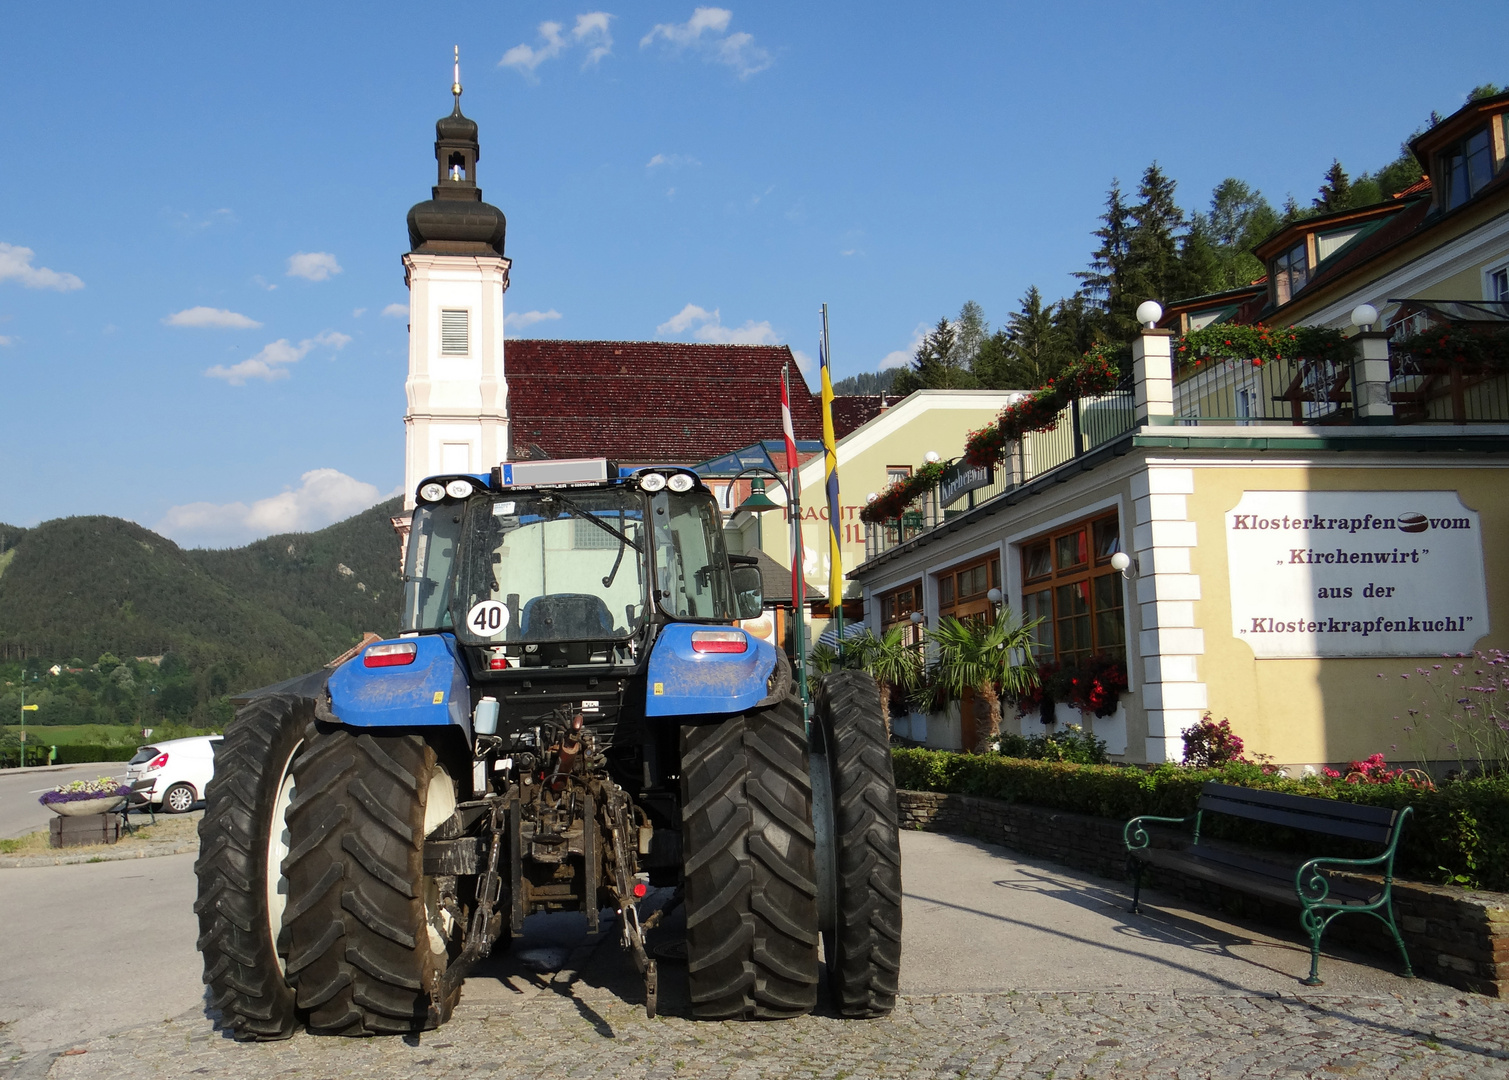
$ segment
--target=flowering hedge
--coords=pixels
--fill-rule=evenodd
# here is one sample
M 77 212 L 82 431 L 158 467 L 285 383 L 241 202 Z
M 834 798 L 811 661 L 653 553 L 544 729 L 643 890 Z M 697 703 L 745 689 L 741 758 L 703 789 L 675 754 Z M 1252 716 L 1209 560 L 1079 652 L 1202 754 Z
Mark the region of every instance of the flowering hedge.
M 1394 347 L 1395 355 L 1412 359 L 1417 369 L 1423 372 L 1440 369 L 1450 364 L 1461 364 L 1470 372 L 1492 373 L 1509 369 L 1509 328 L 1457 323 L 1440 326 L 1430 326 L 1397 342 Z
M 1002 460 L 1008 443 L 1019 440 L 1029 432 L 1053 430 L 1060 412 L 1074 399 L 1108 393 L 1116 387 L 1120 378 L 1106 346 L 1096 345 L 1080 359 L 1031 394 L 1005 407 L 992 423 L 967 434 L 962 461 L 970 467 L 990 467 Z M 915 500 L 938 486 L 944 471 L 943 463 L 930 463 L 922 466 L 911 476 L 891 484 L 861 510 L 861 520 L 871 524 L 896 519 Z
M 1340 330 L 1322 327 L 1269 327 L 1260 323 L 1253 325 L 1215 324 L 1189 333 L 1178 341 L 1173 354 L 1176 368 L 1198 368 L 1213 360 L 1245 360 L 1256 366 L 1286 359 L 1293 363 L 1302 360 L 1348 363 L 1354 355 L 1352 343 Z
M 1236 763 L 1215 770 L 1166 765 L 1151 768 L 1084 765 L 907 748 L 892 750 L 897 786 L 906 789 L 970 794 L 1125 821 L 1140 814 L 1182 817 L 1194 813 L 1201 784 L 1214 781 L 1367 805 L 1415 809 L 1402 832 L 1396 870 L 1401 877 L 1509 892 L 1509 775 L 1497 774 L 1441 784 L 1435 789 L 1417 787 L 1403 778 L 1391 782 L 1347 783 L 1312 777 L 1300 780 L 1265 774 L 1260 766 Z M 1315 854 L 1316 836 L 1271 827 L 1225 822 L 1214 816 L 1207 820 L 1204 831 L 1275 849 Z

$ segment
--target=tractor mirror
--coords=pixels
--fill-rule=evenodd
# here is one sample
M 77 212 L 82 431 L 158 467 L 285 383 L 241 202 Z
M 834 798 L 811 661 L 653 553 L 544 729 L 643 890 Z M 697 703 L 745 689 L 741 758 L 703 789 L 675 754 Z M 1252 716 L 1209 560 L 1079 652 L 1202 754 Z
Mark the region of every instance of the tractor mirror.
M 732 579 L 737 599 L 738 615 L 740 619 L 751 619 L 760 617 L 763 609 L 763 587 L 759 569 L 754 566 L 733 566 L 732 571 Z

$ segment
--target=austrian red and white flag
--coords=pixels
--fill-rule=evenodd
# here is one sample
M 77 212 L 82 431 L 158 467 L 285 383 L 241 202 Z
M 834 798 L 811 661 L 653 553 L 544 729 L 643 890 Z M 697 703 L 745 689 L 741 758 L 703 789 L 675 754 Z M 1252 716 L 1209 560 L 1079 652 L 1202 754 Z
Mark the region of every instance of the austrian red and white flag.
M 793 489 L 796 482 L 798 464 L 790 408 L 787 375 L 783 370 L 781 389 L 781 408 L 788 476 Z M 800 521 L 793 525 L 794 547 L 792 570 L 793 611 L 800 617 L 804 594 L 802 573 L 803 551 Z

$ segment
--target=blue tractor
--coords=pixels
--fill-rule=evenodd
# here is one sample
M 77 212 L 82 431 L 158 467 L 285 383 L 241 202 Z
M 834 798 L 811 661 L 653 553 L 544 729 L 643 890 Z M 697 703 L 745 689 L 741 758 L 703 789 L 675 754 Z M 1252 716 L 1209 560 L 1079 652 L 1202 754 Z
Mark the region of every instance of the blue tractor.
M 504 463 L 487 475 L 437 476 L 420 484 L 405 555 L 401 635 L 367 645 L 341 665 L 251 694 L 217 747 L 198 859 L 200 942 L 212 1003 L 237 1039 L 282 1039 L 300 1027 L 331 1035 L 412 1034 L 444 1023 L 458 1000 L 466 971 L 540 912 L 581 911 L 593 931 L 606 909 L 645 980 L 645 1008 L 655 1014 L 659 974 L 646 949 L 639 904 L 653 891 L 685 905 L 687 970 L 692 1014 L 700 1018 L 781 1018 L 807 1013 L 817 1004 L 821 944 L 833 1005 L 843 1017 L 881 1017 L 894 1007 L 900 963 L 901 895 L 895 787 L 875 683 L 860 671 L 836 671 L 819 681 L 809 723 L 785 656 L 738 625 L 762 612 L 761 578 L 752 558 L 727 554 L 718 505 L 694 472 L 677 468 L 621 470 L 601 459 Z

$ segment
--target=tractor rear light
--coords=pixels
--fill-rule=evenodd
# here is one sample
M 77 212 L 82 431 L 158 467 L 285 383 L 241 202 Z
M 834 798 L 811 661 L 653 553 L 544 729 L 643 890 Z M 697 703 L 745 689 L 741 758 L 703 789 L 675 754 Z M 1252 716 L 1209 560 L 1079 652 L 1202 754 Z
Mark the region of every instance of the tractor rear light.
M 399 643 L 375 645 L 368 649 L 363 656 L 364 667 L 375 668 L 407 665 L 413 663 L 417 655 L 417 644 L 412 641 Z
M 736 630 L 702 630 L 691 633 L 691 642 L 693 650 L 700 653 L 745 653 L 748 648 L 748 638 L 743 632 Z
M 146 767 L 146 771 L 150 771 L 160 769 L 167 765 L 169 758 L 169 754 L 165 752 L 160 754 L 149 762 Z
M 636 899 L 642 899 L 647 895 L 648 889 L 647 885 L 641 882 L 634 885 L 632 890 L 633 894 Z

